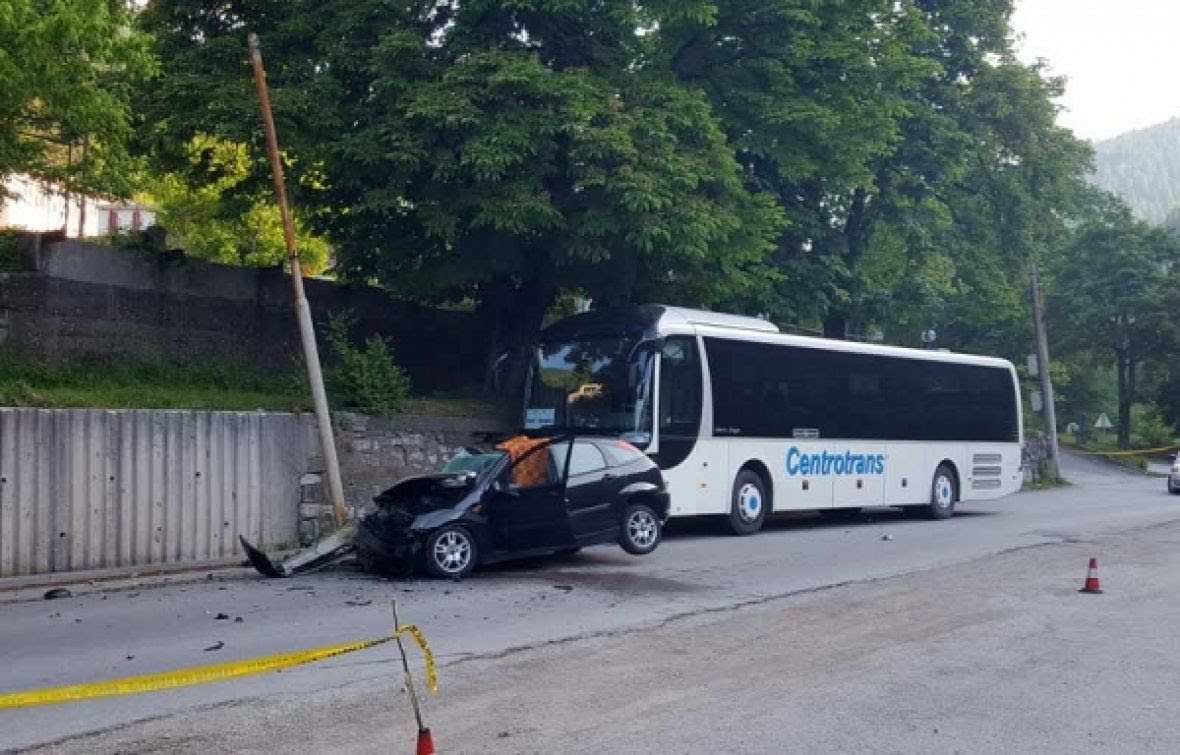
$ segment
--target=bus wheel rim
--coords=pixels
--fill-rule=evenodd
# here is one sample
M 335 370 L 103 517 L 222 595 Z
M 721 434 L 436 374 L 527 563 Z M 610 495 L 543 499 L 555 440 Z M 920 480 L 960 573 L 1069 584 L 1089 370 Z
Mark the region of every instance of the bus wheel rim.
M 935 502 L 941 508 L 946 508 L 951 504 L 953 497 L 953 485 L 950 480 L 946 475 L 939 475 L 936 481 L 935 490 Z
M 762 500 L 760 491 L 753 483 L 747 483 L 739 490 L 739 514 L 745 521 L 753 521 L 757 519 L 762 509 Z

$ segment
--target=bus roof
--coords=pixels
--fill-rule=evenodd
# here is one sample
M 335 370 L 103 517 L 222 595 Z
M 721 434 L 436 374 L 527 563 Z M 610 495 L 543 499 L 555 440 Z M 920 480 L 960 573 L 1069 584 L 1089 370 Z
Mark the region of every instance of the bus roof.
M 780 333 L 778 327 L 769 321 L 754 317 L 675 307 L 662 307 L 663 313 L 660 324 L 675 322 L 694 325 L 769 333 Z
M 995 357 L 979 356 L 941 350 L 919 349 L 782 333 L 775 324 L 759 318 L 663 305 L 642 305 L 584 312 L 564 319 L 546 328 L 542 334 L 542 339 L 572 338 L 615 334 L 633 337 L 651 337 L 678 331 L 722 338 L 734 338 L 770 344 L 782 344 L 800 347 L 933 361 L 952 362 L 1012 369 L 1009 361 Z

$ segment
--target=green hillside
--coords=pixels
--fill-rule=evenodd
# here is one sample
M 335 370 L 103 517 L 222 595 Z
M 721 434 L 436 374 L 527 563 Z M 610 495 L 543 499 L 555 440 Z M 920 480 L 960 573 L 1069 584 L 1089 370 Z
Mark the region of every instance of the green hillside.
M 1170 211 L 1180 206 L 1180 117 L 1165 123 L 1127 133 L 1095 144 L 1096 184 L 1119 195 L 1143 218 L 1155 223 L 1163 223 Z

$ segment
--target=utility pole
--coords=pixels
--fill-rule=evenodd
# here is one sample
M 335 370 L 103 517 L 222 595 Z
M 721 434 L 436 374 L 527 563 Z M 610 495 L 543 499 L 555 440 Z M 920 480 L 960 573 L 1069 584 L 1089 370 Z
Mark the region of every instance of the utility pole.
M 347 517 L 336 449 L 313 324 L 308 303 L 305 296 L 293 225 L 288 204 L 277 139 L 257 34 L 250 33 L 249 46 L 275 188 L 282 220 L 302 346 L 312 392 L 329 484 L 329 494 L 337 525 L 343 524 Z
M 1044 316 L 1044 305 L 1037 264 L 1033 261 L 1030 272 L 1033 316 L 1037 351 L 1038 371 L 1041 385 L 1043 414 L 1048 444 L 1047 471 L 1052 480 L 1060 479 L 1059 451 L 1053 391 L 1049 368 L 1050 362 Z

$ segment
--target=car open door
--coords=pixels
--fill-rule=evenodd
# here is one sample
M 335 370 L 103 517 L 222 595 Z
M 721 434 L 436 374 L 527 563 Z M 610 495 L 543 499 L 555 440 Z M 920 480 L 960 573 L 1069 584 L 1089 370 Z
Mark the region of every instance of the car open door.
M 568 503 L 570 524 L 574 538 L 580 546 L 616 539 L 619 527 L 618 512 L 614 510 L 616 494 L 620 486 L 608 466 L 607 459 L 595 443 L 580 439 L 573 444 L 570 457 L 566 495 Z
M 574 543 L 566 502 L 566 480 L 571 442 L 566 439 L 534 447 L 515 460 L 499 477 L 488 493 L 488 518 L 496 551 L 513 551 L 552 548 L 557 549 L 572 547 Z

